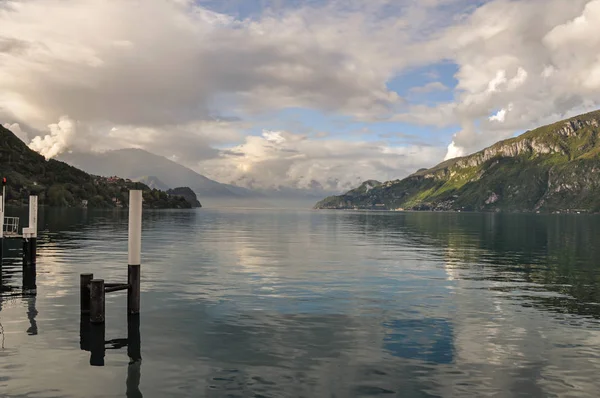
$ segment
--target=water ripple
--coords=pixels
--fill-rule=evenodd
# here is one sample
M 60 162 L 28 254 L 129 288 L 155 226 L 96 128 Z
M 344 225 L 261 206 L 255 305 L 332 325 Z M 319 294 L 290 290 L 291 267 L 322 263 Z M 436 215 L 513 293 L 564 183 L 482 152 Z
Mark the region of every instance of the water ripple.
M 197 211 L 150 211 L 144 212 L 141 327 L 143 363 L 131 366 L 125 348 L 106 350 L 103 367 L 89 367 L 90 352 L 80 350 L 79 273 L 90 272 L 109 281 L 127 280 L 127 213 L 116 211 L 94 212 L 47 210 L 39 217 L 43 228 L 38 245 L 37 296 L 21 297 L 22 275 L 19 246 L 5 246 L 0 315 L 4 348 L 0 350 L 0 390 L 12 396 L 69 397 L 123 396 L 133 381 L 145 397 L 212 396 L 318 397 L 323 396 L 595 396 L 600 384 L 596 376 L 600 368 L 600 254 L 594 242 L 600 231 L 600 219 L 496 214 L 328 212 L 201 209 Z M 124 292 L 107 296 L 106 340 L 127 336 Z

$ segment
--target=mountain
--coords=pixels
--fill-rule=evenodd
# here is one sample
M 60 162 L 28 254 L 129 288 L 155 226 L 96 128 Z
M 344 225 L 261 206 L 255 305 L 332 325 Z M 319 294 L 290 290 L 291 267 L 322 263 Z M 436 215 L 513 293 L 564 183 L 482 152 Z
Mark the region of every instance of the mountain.
M 472 155 L 448 160 L 432 168 L 419 171 L 401 180 L 390 181 L 380 184 L 366 182 L 358 188 L 341 195 L 326 198 L 314 206 L 319 209 L 347 209 L 351 208 L 368 209 L 457 210 L 498 211 L 577 211 L 600 212 L 600 111 L 595 111 L 526 132 L 518 137 L 501 141 Z
M 153 176 L 145 176 L 143 177 L 133 178 L 133 180 L 143 183 L 153 189 L 159 189 L 157 190 L 167 191 L 169 190 L 169 186 L 168 186 L 158 179 L 157 177 Z
M 99 153 L 66 153 L 61 155 L 60 159 L 68 163 L 91 173 L 105 176 L 118 175 L 132 179 L 150 182 L 149 178 L 160 182 L 160 186 L 170 188 L 188 186 L 203 200 L 207 198 L 224 199 L 239 199 L 250 198 L 260 196 L 244 188 L 233 189 L 229 186 L 210 179 L 188 168 L 166 158 L 140 149 L 129 148 Z
M 0 176 L 7 178 L 6 193 L 6 205 L 26 205 L 31 194 L 38 195 L 38 200 L 40 205 L 67 207 L 120 207 L 127 206 L 129 189 L 139 189 L 143 190 L 144 207 L 155 208 L 189 208 L 193 206 L 182 195 L 169 195 L 165 192 L 151 189 L 147 185 L 116 177 L 109 178 L 94 176 L 67 164 L 53 159 L 47 160 L 36 152 L 28 148 L 26 144 L 18 138 L 10 131 L 0 125 Z
M 316 200 L 324 196 L 305 190 L 283 187 L 249 189 L 239 185 L 219 183 L 164 157 L 139 149 L 130 148 L 98 153 L 63 153 L 59 158 L 68 163 L 91 173 L 105 176 L 120 175 L 146 184 L 152 187 L 165 190 L 169 188 L 184 186 L 190 187 L 199 197 L 204 205 L 214 206 L 257 207 L 299 207 L 310 208 Z

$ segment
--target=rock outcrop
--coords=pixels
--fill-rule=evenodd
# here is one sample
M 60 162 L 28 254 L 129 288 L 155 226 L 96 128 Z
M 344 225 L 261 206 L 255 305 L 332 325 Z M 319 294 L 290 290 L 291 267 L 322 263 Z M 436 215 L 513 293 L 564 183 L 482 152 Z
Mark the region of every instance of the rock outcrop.
M 196 195 L 191 188 L 187 187 L 177 187 L 177 188 L 166 190 L 167 194 L 170 196 L 182 197 L 190 204 L 192 208 L 198 208 L 202 207 L 202 206 Z

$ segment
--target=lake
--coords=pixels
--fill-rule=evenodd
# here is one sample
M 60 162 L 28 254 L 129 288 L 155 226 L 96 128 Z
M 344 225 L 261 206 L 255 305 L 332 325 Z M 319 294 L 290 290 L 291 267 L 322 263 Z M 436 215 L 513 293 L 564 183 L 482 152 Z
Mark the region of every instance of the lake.
M 20 294 L 23 279 L 17 241 L 5 245 L 2 296 L 0 300 L 0 397 L 343 397 L 392 396 L 415 397 L 446 396 L 597 396 L 600 386 L 600 216 L 582 215 L 369 212 L 206 208 L 186 211 L 143 211 L 141 316 L 137 325 L 126 319 L 126 292 L 107 294 L 106 325 L 98 347 L 98 335 L 79 314 L 79 273 L 90 272 L 112 283 L 127 280 L 127 211 L 108 211 L 45 209 L 40 212 L 36 295 Z M 136 344 L 143 360 L 129 361 Z

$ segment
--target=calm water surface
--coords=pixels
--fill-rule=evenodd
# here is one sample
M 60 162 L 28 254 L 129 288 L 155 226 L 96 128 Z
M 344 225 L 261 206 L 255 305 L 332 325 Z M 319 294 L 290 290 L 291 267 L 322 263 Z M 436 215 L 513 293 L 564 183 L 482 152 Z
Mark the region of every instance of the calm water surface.
M 132 347 L 125 347 L 126 337 L 136 339 L 135 324 L 128 331 L 125 292 L 107 295 L 106 345 L 99 343 L 79 314 L 79 273 L 90 272 L 111 282 L 126 281 L 127 212 L 47 210 L 39 217 L 43 228 L 38 245 L 37 296 L 23 295 L 20 259 L 5 259 L 0 304 L 0 396 L 13 397 L 206 397 L 239 396 L 249 397 L 470 396 L 597 396 L 600 389 L 600 277 L 600 217 L 484 214 L 384 213 L 203 209 L 196 211 L 145 212 L 143 223 L 142 311 L 140 320 L 141 362 L 130 361 Z M 5 256 L 20 257 L 16 242 L 5 246 Z

